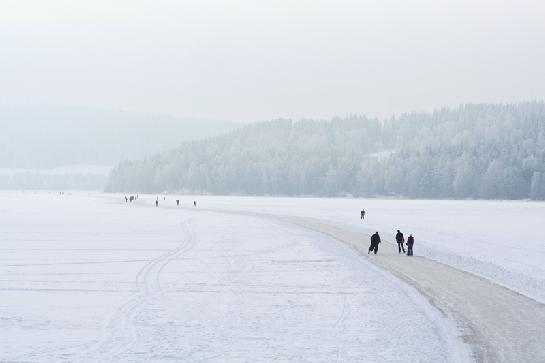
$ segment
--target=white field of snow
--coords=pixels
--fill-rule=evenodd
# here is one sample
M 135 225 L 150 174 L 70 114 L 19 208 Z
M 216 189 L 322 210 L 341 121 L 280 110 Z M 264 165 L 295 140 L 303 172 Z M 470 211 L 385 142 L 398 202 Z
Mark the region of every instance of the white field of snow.
M 414 290 L 355 254 L 351 249 L 326 236 L 289 224 L 262 218 L 211 212 L 197 212 L 190 208 L 153 208 L 154 197 L 145 197 L 132 204 L 124 204 L 117 195 L 33 193 L 0 193 L 0 361 L 203 361 L 236 362 L 250 361 L 347 362 L 465 361 L 466 350 L 457 337 L 454 326 Z M 258 211 L 275 210 L 278 206 L 266 206 L 270 199 L 216 198 L 198 199 L 210 207 L 231 206 L 235 201 L 242 208 L 254 208 Z M 306 210 L 294 200 L 294 212 L 303 214 Z M 280 208 L 289 209 L 289 202 L 282 200 Z M 174 198 L 160 202 L 173 205 Z
M 427 200 L 292 198 L 192 196 L 168 196 L 169 204 L 175 199 L 181 199 L 185 207 L 196 197 L 199 208 L 203 208 L 315 218 L 344 228 L 367 233 L 379 232 L 383 240 L 394 241 L 395 230 L 400 229 L 407 238 L 411 232 L 415 237 L 415 253 L 481 276 L 545 304 L 545 202 L 515 201 L 449 201 Z M 360 220 L 360 209 L 366 209 L 365 221 Z M 364 239 L 363 244 L 369 243 Z

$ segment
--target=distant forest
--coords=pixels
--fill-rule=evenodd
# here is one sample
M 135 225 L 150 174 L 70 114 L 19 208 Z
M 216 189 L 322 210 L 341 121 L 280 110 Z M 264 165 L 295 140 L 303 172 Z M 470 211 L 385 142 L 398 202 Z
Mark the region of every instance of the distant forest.
M 171 191 L 214 194 L 346 196 L 391 196 L 412 198 L 545 199 L 545 104 L 540 101 L 511 105 L 469 104 L 453 109 L 443 109 L 430 113 L 415 113 L 405 114 L 383 121 L 356 116 L 326 121 L 308 120 L 297 121 L 281 120 L 252 124 L 223 135 L 203 140 L 186 142 L 176 149 L 144 160 L 123 162 L 113 169 L 106 187 L 107 191 L 127 191 L 156 192 Z

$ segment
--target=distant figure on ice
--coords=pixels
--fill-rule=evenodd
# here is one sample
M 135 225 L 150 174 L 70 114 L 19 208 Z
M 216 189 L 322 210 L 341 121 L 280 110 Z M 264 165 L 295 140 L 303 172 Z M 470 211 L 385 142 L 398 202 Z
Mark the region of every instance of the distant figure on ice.
M 398 229 L 397 232 L 395 238 L 398 245 L 398 253 L 402 253 L 401 252 L 405 253 L 404 245 L 403 245 L 405 241 L 404 240 L 403 232 L 402 234 Z
M 130 202 L 132 203 L 135 199 L 135 198 L 132 194 L 129 199 Z
M 179 206 L 179 202 L 180 202 L 178 198 L 176 201 L 177 206 Z
M 158 207 L 158 203 L 159 203 L 157 198 L 155 202 L 156 206 L 157 207 Z
M 366 213 L 364 209 L 362 209 L 360 213 L 360 218 L 362 221 L 365 217 L 365 213 Z
M 407 256 L 413 256 L 413 252 L 414 238 L 412 235 L 411 233 L 407 240 L 406 245 L 407 243 Z
M 126 195 L 125 198 L 126 204 L 128 201 L 128 199 Z
M 377 231 L 370 238 L 371 242 L 369 249 L 368 254 L 372 251 L 374 251 L 375 256 L 376 255 L 378 251 L 378 246 L 381 241 L 380 237 Z
M 196 201 L 192 202 L 194 203 L 194 207 L 196 207 L 197 203 Z

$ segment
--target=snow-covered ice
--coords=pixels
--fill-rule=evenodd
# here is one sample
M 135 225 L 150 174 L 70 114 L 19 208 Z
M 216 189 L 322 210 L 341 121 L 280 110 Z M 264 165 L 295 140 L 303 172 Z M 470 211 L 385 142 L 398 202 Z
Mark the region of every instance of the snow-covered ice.
M 356 231 L 371 233 L 378 230 L 384 240 L 394 241 L 395 230 L 400 229 L 407 237 L 411 232 L 416 238 L 415 253 L 481 276 L 539 301 L 545 304 L 545 202 L 515 201 L 463 201 L 367 199 L 233 197 L 199 196 L 199 208 L 307 217 L 311 217 Z M 360 220 L 360 209 L 366 209 L 365 221 Z M 185 201 L 192 197 L 176 197 Z
M 422 361 L 438 362 L 463 360 L 463 349 L 450 322 L 414 290 L 361 258 L 345 246 L 323 235 L 289 224 L 257 217 L 195 211 L 191 208 L 155 208 L 150 206 L 154 198 L 143 198 L 134 204 L 121 203 L 119 196 L 96 194 L 1 193 L 0 218 L 0 332 L 0 360 L 7 361 L 298 361 L 324 362 L 339 361 L 395 362 Z M 273 209 L 260 202 L 256 211 L 269 212 Z M 305 213 L 305 209 L 295 203 L 296 213 Z M 239 199 L 225 199 L 225 205 L 230 205 Z M 199 198 L 199 206 L 213 200 Z M 217 202 L 207 207 L 221 207 Z

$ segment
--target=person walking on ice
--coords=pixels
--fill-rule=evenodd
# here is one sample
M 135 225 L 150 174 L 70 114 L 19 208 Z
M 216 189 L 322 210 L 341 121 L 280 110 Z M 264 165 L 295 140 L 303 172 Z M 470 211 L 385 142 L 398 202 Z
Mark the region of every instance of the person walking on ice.
M 372 235 L 370 239 L 371 241 L 370 247 L 369 248 L 368 253 L 369 255 L 371 251 L 374 251 L 375 256 L 376 255 L 378 251 L 378 245 L 381 241 L 380 237 L 377 231 L 376 233 Z
M 197 202 L 196 201 L 192 202 L 194 203 L 194 207 L 198 206 L 197 205 Z
M 404 245 L 403 245 L 405 241 L 404 238 L 403 233 L 400 232 L 400 230 L 397 230 L 397 232 L 395 238 L 398 245 L 398 253 L 402 253 L 401 252 L 405 253 Z
M 179 202 L 180 202 L 178 198 L 176 201 L 177 206 L 179 206 Z
M 406 245 L 407 243 L 407 256 L 413 256 L 413 252 L 414 238 L 412 235 L 411 233 L 407 240 Z
M 157 207 L 158 207 L 158 203 L 159 203 L 157 198 L 155 202 L 156 206 Z
M 365 216 L 365 212 L 366 213 L 364 209 L 362 209 L 360 213 L 360 219 L 363 220 L 364 220 Z

